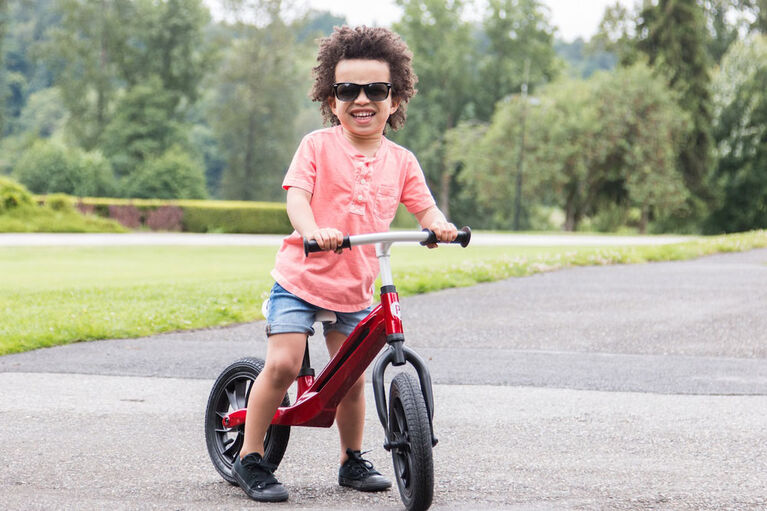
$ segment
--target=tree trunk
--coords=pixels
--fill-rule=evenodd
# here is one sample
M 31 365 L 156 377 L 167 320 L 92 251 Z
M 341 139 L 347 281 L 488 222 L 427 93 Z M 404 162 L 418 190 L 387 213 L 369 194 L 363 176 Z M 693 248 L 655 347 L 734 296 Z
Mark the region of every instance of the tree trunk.
M 576 218 L 575 207 L 569 203 L 566 207 L 566 217 L 564 227 L 565 232 L 573 232 L 575 229 L 577 223 Z
M 641 209 L 641 215 L 639 225 L 639 234 L 646 234 L 647 230 L 647 225 L 649 221 L 649 209 L 648 205 L 644 204 Z

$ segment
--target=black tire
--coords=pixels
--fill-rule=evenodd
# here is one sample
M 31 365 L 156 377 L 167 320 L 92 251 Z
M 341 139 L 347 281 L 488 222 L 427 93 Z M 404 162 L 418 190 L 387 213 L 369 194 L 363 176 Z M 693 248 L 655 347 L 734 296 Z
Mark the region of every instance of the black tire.
M 394 378 L 390 386 L 389 403 L 389 429 L 395 447 L 391 449 L 395 475 L 402 501 L 408 511 L 420 511 L 428 509 L 432 503 L 434 474 L 433 475 L 432 436 L 427 408 L 417 378 L 408 373 L 399 373 Z
M 206 408 L 205 419 L 205 435 L 208 452 L 215 468 L 222 477 L 231 484 L 237 484 L 231 473 L 232 465 L 242 446 L 244 437 L 244 424 L 228 429 L 223 427 L 222 420 L 224 416 L 238 409 L 245 408 L 252 384 L 263 369 L 264 363 L 261 359 L 245 358 L 235 362 L 226 368 L 218 377 L 211 391 Z M 275 465 L 279 465 L 285 452 L 289 439 L 290 427 L 273 425 L 268 428 L 264 443 L 265 450 L 264 459 Z M 280 406 L 290 406 L 289 398 L 287 393 Z

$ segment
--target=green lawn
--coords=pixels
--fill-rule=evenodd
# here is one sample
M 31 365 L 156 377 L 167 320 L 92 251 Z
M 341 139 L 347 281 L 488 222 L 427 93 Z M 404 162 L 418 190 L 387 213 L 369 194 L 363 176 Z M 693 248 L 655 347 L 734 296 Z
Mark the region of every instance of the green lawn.
M 83 340 L 142 336 L 161 332 L 223 325 L 260 319 L 260 306 L 271 285 L 270 271 L 276 251 L 275 247 L 174 247 L 72 247 L 0 248 L 0 355 Z M 656 247 L 604 248 L 565 247 L 468 247 L 448 246 L 433 250 L 417 246 L 395 246 L 392 259 L 396 283 L 401 295 L 408 295 L 454 286 L 463 286 L 576 265 L 606 264 L 683 259 L 721 251 L 743 250 L 767 246 L 767 231 L 708 238 L 693 242 Z

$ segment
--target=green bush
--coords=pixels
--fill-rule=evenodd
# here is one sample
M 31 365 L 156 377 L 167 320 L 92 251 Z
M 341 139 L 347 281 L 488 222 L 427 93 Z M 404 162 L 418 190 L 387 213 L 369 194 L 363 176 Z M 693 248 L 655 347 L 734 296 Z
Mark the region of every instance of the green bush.
M 44 205 L 54 211 L 74 211 L 76 202 L 73 197 L 65 194 L 49 194 L 44 199 Z
M 33 206 L 34 202 L 32 196 L 24 186 L 8 178 L 0 177 L 0 214 L 4 213 L 13 209 L 22 208 L 26 206 Z
M 85 152 L 77 148 L 69 148 L 61 144 L 47 140 L 39 140 L 24 152 L 14 168 L 14 174 L 21 183 L 27 186 L 30 191 L 40 194 L 61 193 L 78 196 L 112 195 L 115 189 L 111 165 L 99 152 Z
M 175 146 L 158 158 L 149 160 L 143 164 L 133 173 L 128 176 L 124 183 L 125 194 L 129 197 L 149 199 L 149 198 L 168 199 L 203 199 L 207 197 L 204 170 L 202 163 L 193 159 L 179 147 Z

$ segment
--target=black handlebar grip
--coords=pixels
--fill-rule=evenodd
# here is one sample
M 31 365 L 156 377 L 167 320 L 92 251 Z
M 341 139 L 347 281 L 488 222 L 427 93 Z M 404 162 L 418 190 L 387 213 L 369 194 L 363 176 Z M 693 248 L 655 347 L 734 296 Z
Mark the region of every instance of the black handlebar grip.
M 468 246 L 470 242 L 471 238 L 471 229 L 467 226 L 463 226 L 459 231 L 456 240 L 452 243 L 458 243 L 464 248 Z
M 459 244 L 465 248 L 470 243 L 471 235 L 471 229 L 467 226 L 465 226 L 458 231 L 456 239 L 450 243 Z M 439 243 L 434 232 L 428 229 L 423 229 L 423 232 L 427 232 L 430 234 L 425 241 L 419 243 L 422 245 L 427 245 Z
M 316 240 L 309 240 L 304 237 L 303 241 L 305 256 L 308 256 L 309 253 L 316 252 L 320 252 L 324 250 L 319 247 L 319 245 Z M 350 240 L 349 235 L 344 235 L 342 243 L 339 248 L 343 249 L 346 248 L 351 249 Z

